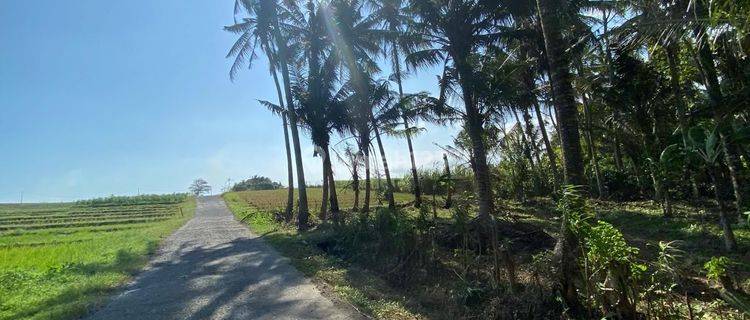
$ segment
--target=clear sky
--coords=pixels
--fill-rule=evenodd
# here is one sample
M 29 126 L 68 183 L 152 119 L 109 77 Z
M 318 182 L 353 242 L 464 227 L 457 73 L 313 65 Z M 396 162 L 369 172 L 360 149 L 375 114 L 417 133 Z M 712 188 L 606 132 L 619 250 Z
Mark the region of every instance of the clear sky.
M 231 61 L 224 58 L 235 37 L 221 29 L 232 22 L 233 0 L 164 0 L 112 1 L 90 0 L 62 1 L 41 0 L 35 1 L 7 0 L 0 3 L 0 202 L 18 202 L 23 192 L 24 202 L 65 201 L 116 194 L 185 192 L 192 179 L 203 177 L 218 191 L 230 179 L 236 181 L 258 173 L 286 183 L 286 166 L 281 121 L 258 104 L 255 99 L 275 100 L 275 91 L 264 60 L 258 60 L 253 69 L 241 73 L 237 82 L 230 82 L 228 73 Z M 434 143 L 450 144 L 456 128 L 430 128 L 414 140 L 418 166 L 429 167 L 441 160 L 441 153 Z M 410 168 L 405 141 L 388 138 L 386 151 L 395 176 L 402 176 Z M 437 70 L 427 70 L 410 76 L 405 85 L 406 92 L 435 91 Z M 320 183 L 321 173 L 319 158 L 313 158 L 308 136 L 302 135 L 305 168 L 309 183 Z M 335 171 L 340 178 L 348 175 L 343 166 L 336 164 Z

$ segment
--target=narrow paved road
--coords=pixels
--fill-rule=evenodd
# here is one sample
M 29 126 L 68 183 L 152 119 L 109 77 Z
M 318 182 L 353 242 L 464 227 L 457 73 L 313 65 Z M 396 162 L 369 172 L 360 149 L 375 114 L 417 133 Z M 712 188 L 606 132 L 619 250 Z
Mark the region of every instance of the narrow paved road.
M 356 319 L 361 317 L 352 309 L 335 303 L 323 296 L 311 282 L 289 264 L 288 259 L 281 256 L 235 219 L 219 196 L 199 198 L 195 217 L 168 238 L 143 272 L 105 307 L 92 315 L 90 319 L 327 319 Z

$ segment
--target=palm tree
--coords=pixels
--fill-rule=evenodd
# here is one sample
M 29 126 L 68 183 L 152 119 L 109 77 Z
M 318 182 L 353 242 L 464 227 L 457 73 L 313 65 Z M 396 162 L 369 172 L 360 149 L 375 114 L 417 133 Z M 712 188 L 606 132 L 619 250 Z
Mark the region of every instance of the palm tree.
M 409 54 L 406 62 L 417 68 L 435 64 L 448 58 L 452 64 L 462 95 L 465 111 L 465 127 L 471 141 L 474 162 L 475 182 L 479 205 L 479 217 L 485 221 L 489 221 L 491 215 L 495 213 L 495 209 L 492 192 L 490 174 L 484 137 L 484 117 L 477 104 L 475 93 L 474 68 L 470 61 L 471 55 L 485 44 L 493 42 L 496 37 L 493 33 L 495 25 L 491 15 L 497 8 L 496 3 L 488 0 L 470 1 L 456 1 L 442 0 L 438 1 L 416 0 L 411 3 L 411 10 L 419 18 L 413 27 L 413 31 L 424 39 L 421 48 Z
M 340 1 L 332 1 L 323 12 L 328 34 L 331 40 L 336 55 L 340 60 L 348 74 L 347 85 L 353 94 L 347 99 L 349 106 L 349 128 L 357 137 L 359 150 L 364 157 L 365 169 L 365 194 L 362 209 L 363 213 L 369 211 L 371 185 L 370 180 L 369 153 L 371 126 L 370 84 L 371 80 L 369 75 L 381 71 L 373 57 L 379 53 L 384 33 L 376 28 L 377 20 L 370 16 L 363 16 L 364 6 L 363 2 L 357 0 L 351 1 Z
M 278 63 L 271 39 L 271 27 L 269 17 L 265 14 L 272 4 L 267 1 L 246 1 L 236 0 L 235 5 L 235 20 L 233 25 L 224 27 L 226 31 L 239 35 L 226 57 L 235 57 L 234 61 L 230 70 L 230 78 L 233 82 L 239 70 L 246 64 L 250 66 L 256 56 L 255 49 L 259 46 L 269 60 L 269 71 L 273 78 L 278 98 L 278 105 L 284 108 L 284 102 L 277 74 Z M 294 186 L 293 172 L 287 125 L 287 115 L 284 111 L 281 114 L 284 132 L 285 148 L 287 160 L 288 191 L 284 217 L 288 221 L 292 219 Z M 238 22 L 236 18 L 243 8 L 247 16 Z M 290 124 L 295 127 L 294 122 Z
M 540 19 L 549 69 L 551 86 L 559 127 L 563 158 L 565 182 L 571 185 L 584 185 L 584 180 L 577 112 L 569 67 L 569 62 L 561 32 L 562 25 L 557 11 L 565 8 L 561 0 L 536 0 L 537 8 Z M 560 267 L 559 278 L 563 298 L 574 317 L 580 317 L 583 313 L 583 308 L 578 296 L 574 279 L 579 273 L 575 257 L 577 253 L 578 242 L 570 230 L 567 219 L 563 217 L 560 233 L 555 249 L 555 256 L 557 263 Z
M 324 6 L 317 6 L 311 1 L 307 3 L 308 16 L 302 28 L 295 28 L 295 32 L 299 37 L 302 54 L 307 65 L 306 73 L 295 75 L 297 81 L 294 86 L 295 97 L 298 102 L 299 119 L 310 131 L 312 140 L 316 147 L 316 153 L 321 155 L 323 168 L 323 198 L 321 204 L 320 218 L 326 220 L 328 200 L 330 202 L 334 220 L 338 223 L 338 203 L 330 156 L 330 135 L 333 130 L 342 131 L 346 115 L 344 102 L 347 92 L 346 88 L 335 88 L 338 81 L 337 67 L 338 59 L 330 48 L 330 40 L 327 36 L 326 27 L 322 19 Z
M 386 57 L 390 58 L 393 71 L 393 77 L 398 87 L 398 95 L 399 99 L 405 98 L 402 85 L 401 52 L 408 52 L 409 48 L 409 36 L 404 33 L 405 26 L 413 19 L 406 12 L 405 2 L 402 0 L 371 0 L 373 8 L 372 16 L 382 24 L 382 28 L 386 31 L 386 43 L 382 46 Z M 414 206 L 418 208 L 421 206 L 421 188 L 414 155 L 412 139 L 412 132 L 407 115 L 403 114 L 401 119 L 404 127 L 404 135 L 406 139 L 411 163 L 411 170 L 413 190 L 415 199 Z

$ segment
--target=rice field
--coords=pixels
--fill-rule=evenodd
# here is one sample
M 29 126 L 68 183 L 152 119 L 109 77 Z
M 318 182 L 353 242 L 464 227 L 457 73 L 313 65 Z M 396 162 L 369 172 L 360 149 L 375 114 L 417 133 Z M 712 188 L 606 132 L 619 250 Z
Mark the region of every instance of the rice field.
M 171 194 L 160 201 L 158 197 L 142 202 L 117 201 L 109 204 L 102 201 L 53 204 L 10 204 L 0 205 L 0 319 L 74 319 L 86 314 L 90 310 L 105 302 L 108 294 L 126 281 L 146 263 L 149 254 L 157 248 L 159 241 L 184 223 L 194 214 L 195 200 L 184 197 L 178 203 Z
M 242 200 L 252 206 L 265 211 L 275 211 L 284 210 L 288 193 L 288 189 L 277 189 L 275 190 L 269 190 L 247 191 L 235 192 Z M 307 193 L 310 212 L 316 214 L 320 211 L 322 195 L 322 188 L 307 188 Z M 351 209 L 354 204 L 355 193 L 351 189 L 337 188 L 337 195 L 341 209 Z M 379 194 L 374 187 L 371 194 L 371 206 L 384 206 L 388 204 L 383 195 Z M 413 195 L 409 193 L 397 193 L 394 193 L 396 203 L 404 204 L 414 200 Z M 360 192 L 359 206 L 361 207 L 364 197 L 364 191 Z M 297 193 L 297 189 L 295 189 L 294 198 L 296 202 Z

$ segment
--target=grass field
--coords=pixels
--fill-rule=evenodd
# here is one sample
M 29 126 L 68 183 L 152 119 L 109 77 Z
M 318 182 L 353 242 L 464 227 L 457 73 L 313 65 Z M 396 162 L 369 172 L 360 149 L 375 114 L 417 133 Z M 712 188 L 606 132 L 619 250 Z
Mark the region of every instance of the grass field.
M 155 250 L 160 240 L 186 222 L 194 213 L 195 203 L 192 198 L 175 204 L 173 199 L 162 202 L 152 199 L 146 203 L 125 205 L 118 203 L 108 204 L 101 202 L 83 203 L 0 205 L 0 319 L 73 319 L 85 314 L 91 309 L 106 301 L 108 294 L 127 280 L 146 263 L 149 254 Z
M 462 280 L 456 276 L 460 272 L 458 256 L 448 248 L 442 248 L 437 254 L 439 263 L 446 268 L 455 270 L 423 282 L 415 280 L 410 285 L 386 280 L 389 274 L 378 271 L 378 266 L 362 264 L 322 250 L 319 244 L 334 236 L 330 228 L 314 229 L 301 235 L 291 226 L 275 221 L 272 212 L 283 208 L 286 198 L 286 190 L 252 191 L 226 193 L 224 197 L 231 210 L 239 217 L 244 218 L 251 228 L 290 259 L 295 266 L 308 276 L 318 281 L 364 312 L 378 319 L 403 319 L 426 318 L 447 319 L 471 315 L 481 318 L 481 314 L 471 313 L 481 309 L 476 305 L 469 307 L 457 302 L 456 296 Z M 675 216 L 669 219 L 662 217 L 659 206 L 648 201 L 618 203 L 607 201 L 591 201 L 600 218 L 611 223 L 621 230 L 629 243 L 639 249 L 638 260 L 646 264 L 655 261 L 660 242 L 679 241 L 673 243 L 683 252 L 672 267 L 685 273 L 696 317 L 704 319 L 744 319 L 742 315 L 718 298 L 714 286 L 707 280 L 703 264 L 712 257 L 726 255 L 737 262 L 733 277 L 740 288 L 750 291 L 750 267 L 747 263 L 750 244 L 750 229 L 743 227 L 734 230 L 741 252 L 728 255 L 722 251 L 721 232 L 713 212 L 683 204 L 675 204 Z M 551 199 L 541 198 L 525 204 L 508 201 L 499 202 L 499 211 L 505 216 L 540 227 L 550 234 L 555 236 L 560 222 Z M 514 252 L 523 286 L 533 287 L 532 258 L 528 252 Z M 441 208 L 438 212 L 438 225 L 451 225 L 452 212 Z M 310 189 L 310 199 L 320 199 L 320 189 Z M 399 194 L 397 198 L 401 203 L 411 201 L 410 194 Z M 351 205 L 352 193 L 343 193 L 343 203 Z M 513 299 L 498 301 L 498 307 L 508 308 Z M 416 210 L 405 207 L 407 215 L 416 217 Z M 525 302 L 514 301 L 523 307 Z

